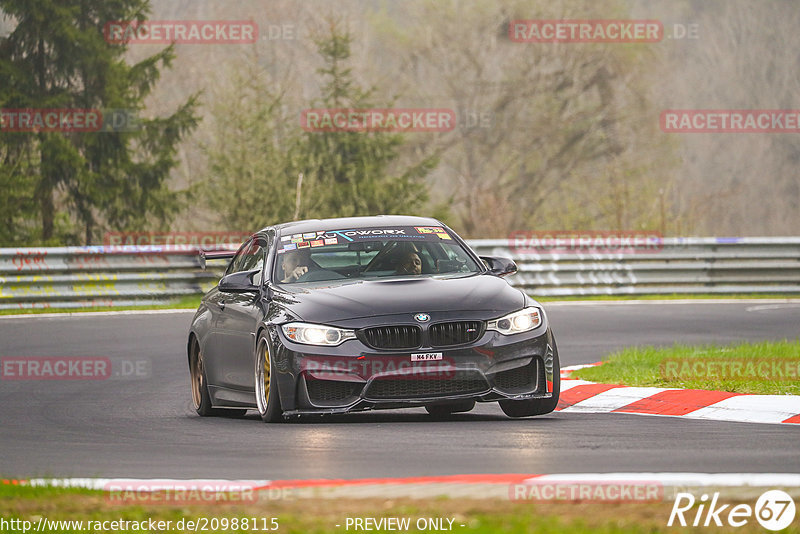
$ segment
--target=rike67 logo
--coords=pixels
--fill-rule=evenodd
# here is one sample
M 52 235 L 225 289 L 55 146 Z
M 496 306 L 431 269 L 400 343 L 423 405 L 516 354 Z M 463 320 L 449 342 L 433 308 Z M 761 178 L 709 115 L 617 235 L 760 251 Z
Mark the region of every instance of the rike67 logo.
M 747 504 L 720 504 L 719 499 L 719 493 L 715 492 L 710 499 L 708 494 L 703 494 L 698 501 L 691 493 L 680 492 L 676 496 L 667 526 L 679 525 L 685 527 L 689 525 L 696 527 L 701 526 L 705 527 L 712 526 L 721 527 L 726 524 L 732 527 L 740 527 L 746 525 L 753 517 L 763 528 L 773 531 L 784 530 L 794 521 L 796 510 L 795 503 L 790 495 L 780 490 L 769 490 L 762 494 L 756 502 L 754 507 Z

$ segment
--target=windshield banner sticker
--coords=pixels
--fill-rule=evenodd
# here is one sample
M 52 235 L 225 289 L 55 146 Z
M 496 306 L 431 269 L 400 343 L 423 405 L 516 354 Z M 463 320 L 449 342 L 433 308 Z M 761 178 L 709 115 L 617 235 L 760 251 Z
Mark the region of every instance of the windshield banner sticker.
M 443 227 L 430 227 L 405 227 L 352 229 L 321 231 L 301 233 L 282 236 L 283 250 L 293 250 L 297 248 L 318 247 L 323 246 L 344 244 L 357 241 L 369 240 L 376 241 L 388 239 L 392 240 L 411 239 L 419 241 L 453 240 Z M 297 245 L 291 247 L 286 245 Z

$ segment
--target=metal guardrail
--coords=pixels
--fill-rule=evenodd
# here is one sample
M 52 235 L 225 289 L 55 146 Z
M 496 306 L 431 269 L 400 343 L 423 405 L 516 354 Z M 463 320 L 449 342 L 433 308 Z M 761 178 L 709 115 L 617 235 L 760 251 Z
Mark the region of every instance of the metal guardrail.
M 471 240 L 470 245 L 481 255 L 510 255 L 517 261 L 519 272 L 509 281 L 534 296 L 684 294 L 800 293 L 800 237 L 780 237 L 776 238 L 665 238 L 660 240 L 658 249 L 641 252 L 544 254 L 519 251 L 515 254 L 509 254 L 509 240 Z
M 639 253 L 536 253 L 510 250 L 508 240 L 473 240 L 468 243 L 481 255 L 513 257 L 519 266 L 519 273 L 508 278 L 509 282 L 535 296 L 678 294 L 800 293 L 800 237 L 780 238 L 665 238 L 657 249 Z M 196 252 L 179 247 L 155 246 L 34 248 L 0 248 L 0 309 L 109 307 L 139 304 L 159 304 L 178 297 L 203 293 L 218 281 L 222 270 L 202 271 Z
M 201 270 L 197 252 L 183 247 L 153 246 L 82 247 L 0 249 L 0 309 L 51 308 L 83 308 L 162 304 L 178 297 L 203 293 L 215 285 L 221 272 Z

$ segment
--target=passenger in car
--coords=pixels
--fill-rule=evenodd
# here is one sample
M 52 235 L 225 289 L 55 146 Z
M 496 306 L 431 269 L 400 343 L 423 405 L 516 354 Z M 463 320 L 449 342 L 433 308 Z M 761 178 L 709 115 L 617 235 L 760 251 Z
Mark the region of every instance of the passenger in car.
M 402 256 L 396 270 L 397 274 L 411 274 L 418 275 L 422 273 L 422 262 L 417 252 L 409 251 Z

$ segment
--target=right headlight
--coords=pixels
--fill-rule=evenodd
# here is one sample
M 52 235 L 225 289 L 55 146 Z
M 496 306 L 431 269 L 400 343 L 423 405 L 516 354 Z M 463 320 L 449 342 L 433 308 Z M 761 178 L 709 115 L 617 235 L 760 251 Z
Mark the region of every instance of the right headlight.
M 296 322 L 292 322 L 281 326 L 284 336 L 297 343 L 311 345 L 334 346 L 338 345 L 345 341 L 356 338 L 354 331 L 350 330 L 322 325 Z
M 543 310 L 537 307 L 528 307 L 518 311 L 507 315 L 500 318 L 488 321 L 487 330 L 494 330 L 502 334 L 507 335 L 515 334 L 530 331 L 540 326 L 543 322 Z

